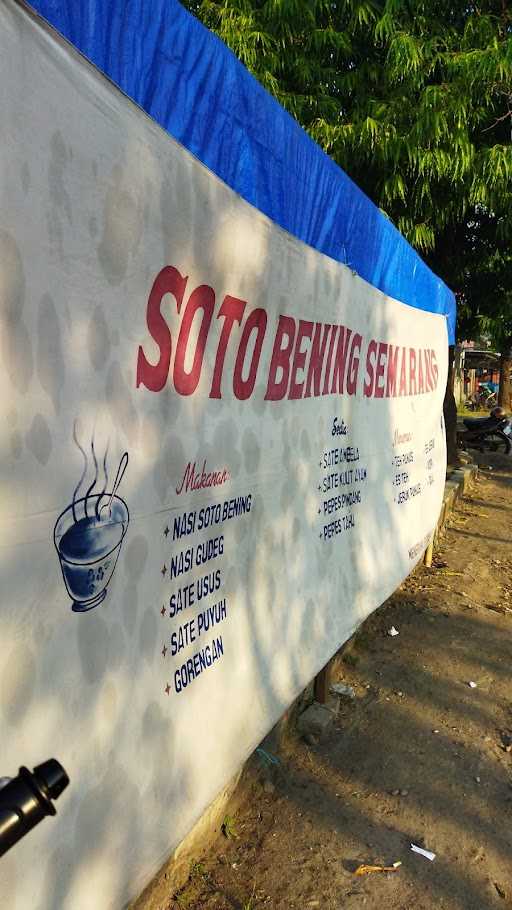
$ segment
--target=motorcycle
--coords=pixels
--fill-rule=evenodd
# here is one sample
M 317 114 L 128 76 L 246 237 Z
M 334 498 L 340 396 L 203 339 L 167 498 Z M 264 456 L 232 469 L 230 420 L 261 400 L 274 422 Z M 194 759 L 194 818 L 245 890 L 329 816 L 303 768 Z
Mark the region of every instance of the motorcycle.
M 496 406 L 497 398 L 497 393 L 488 389 L 481 388 L 476 392 L 465 400 L 465 406 L 467 409 L 472 411 L 485 409 L 490 410 Z
M 512 448 L 512 424 L 510 420 L 501 409 L 495 409 L 498 413 L 492 412 L 489 417 L 479 418 L 464 418 L 463 422 L 466 429 L 460 435 L 460 442 L 464 447 L 475 448 L 482 451 L 498 452 L 509 455 Z

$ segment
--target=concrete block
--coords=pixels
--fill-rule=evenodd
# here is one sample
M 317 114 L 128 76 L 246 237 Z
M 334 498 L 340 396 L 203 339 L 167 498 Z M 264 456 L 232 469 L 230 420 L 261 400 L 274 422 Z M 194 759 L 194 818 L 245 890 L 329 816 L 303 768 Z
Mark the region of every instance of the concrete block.
M 445 507 L 445 521 L 452 510 L 456 499 L 456 486 L 450 486 L 449 488 L 448 483 L 445 486 L 445 490 L 443 500 Z
M 464 467 L 463 472 L 464 476 L 463 483 L 463 488 L 465 494 L 468 490 L 471 483 L 475 480 L 478 475 L 478 467 L 473 464 L 469 464 Z
M 445 501 L 443 501 L 441 508 L 440 516 L 438 525 L 439 531 L 443 528 L 446 521 L 447 506 Z
M 333 722 L 334 715 L 331 709 L 314 701 L 300 716 L 298 722 L 298 729 L 301 735 L 305 736 L 309 734 L 320 736 L 326 732 Z
M 460 484 L 452 480 L 448 480 L 445 485 L 445 495 L 444 497 L 445 501 L 449 502 L 449 509 L 453 508 L 461 492 L 461 488 Z

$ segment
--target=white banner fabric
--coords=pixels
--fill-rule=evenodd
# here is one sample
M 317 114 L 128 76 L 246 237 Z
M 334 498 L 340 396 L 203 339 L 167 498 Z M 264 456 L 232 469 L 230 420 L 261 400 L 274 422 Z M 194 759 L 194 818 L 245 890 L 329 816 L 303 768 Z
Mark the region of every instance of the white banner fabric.
M 0 610 L 0 776 L 56 756 L 72 781 L 57 805 L 57 817 L 43 822 L 0 861 L 1 903 L 12 910 L 96 910 L 120 907 L 140 890 L 298 693 L 368 615 L 400 584 L 423 553 L 438 517 L 446 475 L 442 412 L 447 356 L 446 320 L 389 299 L 350 271 L 289 237 L 220 182 L 63 42 L 10 0 L 0 2 L 0 120 L 2 136 L 0 200 L 1 444 L 0 555 L 2 595 Z

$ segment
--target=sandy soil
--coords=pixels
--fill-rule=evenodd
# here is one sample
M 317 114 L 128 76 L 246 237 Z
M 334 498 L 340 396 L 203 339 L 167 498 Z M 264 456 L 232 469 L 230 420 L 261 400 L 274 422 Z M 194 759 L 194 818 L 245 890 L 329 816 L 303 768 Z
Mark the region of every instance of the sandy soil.
M 210 851 L 192 866 L 189 880 L 179 892 L 167 896 L 161 910 L 222 910 L 367 908 L 371 910 L 484 910 L 512 906 L 512 684 L 509 676 L 512 663 L 512 474 L 494 459 L 494 470 L 483 470 L 471 493 L 453 512 L 432 569 L 420 568 L 381 609 L 367 621 L 344 657 L 339 678 L 353 686 L 357 698 L 341 700 L 339 713 L 329 733 L 320 741 L 290 736 L 273 765 L 261 754 L 242 806 L 225 820 L 224 830 Z M 390 864 L 401 862 L 396 871 L 359 877 L 353 873 L 359 864 Z M 437 854 L 433 862 L 411 852 L 411 841 Z M 387 634 L 393 624 L 400 632 L 395 638 Z

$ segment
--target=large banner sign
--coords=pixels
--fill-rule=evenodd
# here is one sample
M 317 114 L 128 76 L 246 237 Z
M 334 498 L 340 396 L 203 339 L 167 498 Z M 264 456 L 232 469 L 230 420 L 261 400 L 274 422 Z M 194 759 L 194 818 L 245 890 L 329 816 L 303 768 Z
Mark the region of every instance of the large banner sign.
M 386 297 L 343 266 L 299 243 L 241 200 L 53 34 L 9 0 L 0 3 L 0 120 L 3 144 L 0 195 L 1 442 L 0 557 L 2 587 L 0 610 L 0 777 L 55 756 L 69 772 L 71 784 L 59 801 L 57 818 L 44 822 L 0 861 L 1 904 L 13 910 L 86 910 L 123 906 L 147 881 L 294 698 L 368 614 L 386 599 L 420 559 L 438 518 L 446 472 L 442 406 L 446 377 L 446 320 Z

